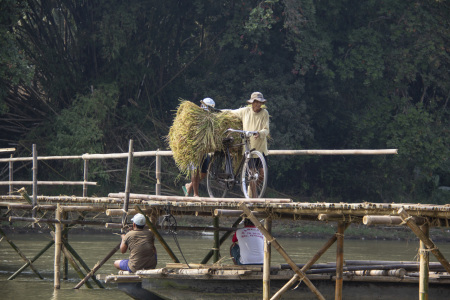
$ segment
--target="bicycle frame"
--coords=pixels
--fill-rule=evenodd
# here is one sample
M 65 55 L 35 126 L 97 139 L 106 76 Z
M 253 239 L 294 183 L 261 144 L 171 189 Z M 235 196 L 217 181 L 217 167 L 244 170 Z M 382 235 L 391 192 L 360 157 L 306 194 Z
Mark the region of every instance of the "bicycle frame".
M 267 166 L 263 154 L 250 148 L 250 137 L 259 133 L 254 131 L 248 131 L 228 129 L 223 133 L 227 136 L 223 139 L 224 150 L 214 154 L 216 157 L 209 166 L 207 178 L 208 194 L 212 197 L 224 197 L 228 191 L 232 190 L 236 184 L 240 185 L 243 193 L 246 198 L 259 197 L 264 194 L 267 181 Z M 240 147 L 244 145 L 244 154 L 237 167 L 236 172 L 234 172 L 232 157 L 230 153 L 230 148 Z M 229 136 L 233 133 L 238 133 L 240 137 L 244 140 L 243 143 L 232 144 L 234 140 Z
M 242 168 L 246 160 L 250 159 L 250 153 L 251 151 L 249 147 L 249 138 L 258 132 L 250 131 L 235 130 L 230 128 L 224 132 L 229 134 L 227 134 L 227 138 L 233 133 L 240 133 L 240 137 L 246 142 L 232 145 L 232 146 L 227 145 L 225 148 L 225 154 L 226 172 L 231 175 L 231 178 L 227 180 L 227 188 L 229 189 L 233 188 L 235 184 L 240 184 L 239 174 L 242 172 Z M 239 146 L 244 146 L 244 154 L 240 162 L 238 167 L 235 172 L 233 172 L 232 159 L 229 148 L 241 147 Z M 232 186 L 228 185 L 232 182 Z

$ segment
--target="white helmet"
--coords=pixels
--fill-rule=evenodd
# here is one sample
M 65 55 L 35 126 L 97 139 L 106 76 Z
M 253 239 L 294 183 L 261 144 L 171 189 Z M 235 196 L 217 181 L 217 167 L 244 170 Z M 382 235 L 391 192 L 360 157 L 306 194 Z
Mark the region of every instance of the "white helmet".
M 213 107 L 214 108 L 215 107 L 215 103 L 213 99 L 211 98 L 205 98 L 200 102 L 202 102 L 201 107 L 205 109 L 207 109 L 207 106 Z

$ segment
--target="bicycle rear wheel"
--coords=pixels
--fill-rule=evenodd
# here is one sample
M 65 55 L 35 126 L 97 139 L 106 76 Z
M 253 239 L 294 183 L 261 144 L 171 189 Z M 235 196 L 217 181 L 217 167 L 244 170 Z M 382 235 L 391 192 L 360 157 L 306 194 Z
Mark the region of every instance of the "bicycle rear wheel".
M 264 195 L 266 188 L 267 184 L 267 180 L 268 170 L 266 162 L 263 155 L 257 151 L 252 151 L 250 154 L 251 159 L 246 159 L 243 168 L 241 176 L 241 185 L 243 194 L 247 198 L 260 198 Z
M 224 152 L 216 152 L 212 157 L 208 168 L 207 175 L 207 187 L 208 193 L 211 198 L 223 198 L 227 195 L 228 187 L 227 179 L 229 179 L 231 175 L 226 170 L 226 161 Z

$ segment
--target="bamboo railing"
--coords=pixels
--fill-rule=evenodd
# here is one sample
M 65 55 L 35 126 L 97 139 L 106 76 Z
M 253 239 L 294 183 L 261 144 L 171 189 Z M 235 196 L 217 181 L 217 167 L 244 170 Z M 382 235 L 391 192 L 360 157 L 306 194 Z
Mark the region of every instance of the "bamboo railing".
M 13 157 L 0 159 L 0 163 L 4 162 L 9 164 L 9 180 L 5 181 L 0 181 L 0 186 L 5 185 L 9 185 L 9 193 L 12 194 L 14 186 L 32 185 L 32 196 L 34 200 L 37 194 L 39 185 L 80 185 L 83 187 L 82 192 L 83 197 L 87 196 L 87 186 L 94 186 L 98 183 L 88 181 L 88 160 L 122 159 L 128 159 L 127 170 L 131 170 L 132 162 L 132 158 L 143 157 L 155 157 L 156 161 L 155 168 L 155 175 L 156 181 L 155 192 L 156 196 L 161 194 L 161 157 L 166 156 L 173 156 L 172 151 L 138 151 L 134 152 L 132 148 L 132 140 L 130 140 L 129 153 L 92 154 L 87 153 L 82 155 L 60 156 L 37 156 L 36 144 L 32 144 L 32 157 Z M 37 179 L 38 169 L 38 161 L 47 161 L 50 160 L 83 160 L 83 180 L 79 181 L 40 181 Z M 268 155 L 389 155 L 398 153 L 398 149 L 361 149 L 327 150 L 314 150 L 269 150 Z M 32 161 L 33 165 L 32 170 L 32 181 L 14 181 L 13 176 L 14 173 L 13 162 Z M 1 148 L 0 153 L 5 152 L 14 152 L 16 148 Z M 36 205 L 35 200 L 32 204 Z

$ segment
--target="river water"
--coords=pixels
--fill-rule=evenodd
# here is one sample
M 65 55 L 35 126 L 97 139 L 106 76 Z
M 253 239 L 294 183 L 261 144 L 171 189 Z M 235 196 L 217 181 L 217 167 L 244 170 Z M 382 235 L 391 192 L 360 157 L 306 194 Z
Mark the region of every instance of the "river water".
M 68 280 L 61 280 L 61 289 L 54 290 L 53 281 L 54 247 L 52 247 L 33 264 L 45 280 L 41 280 L 28 268 L 15 279 L 11 281 L 6 280 L 25 263 L 4 239 L 0 244 L 0 299 L 31 299 L 76 300 L 96 299 L 100 300 L 125 299 L 131 299 L 118 290 L 114 284 L 105 285 L 106 289 L 100 289 L 92 282 L 94 289 L 82 288 L 78 290 L 72 289 L 80 280 L 75 272 L 69 267 Z M 358 240 L 357 240 L 344 240 L 344 259 L 351 260 L 382 260 L 405 261 L 415 260 L 419 245 L 417 241 Z M 72 234 L 69 238 L 69 242 L 86 263 L 91 268 L 108 254 L 120 241 L 120 237 L 111 233 L 93 234 Z M 177 236 L 178 243 L 182 249 L 182 255 L 178 249 L 175 239 L 169 235 L 165 235 L 165 239 L 179 259 L 184 263 L 183 254 L 188 263 L 199 263 L 213 246 L 213 239 L 211 235 L 193 236 Z M 304 263 L 322 247 L 326 240 L 297 238 L 282 238 L 277 239 L 295 263 Z M 50 240 L 50 235 L 41 233 L 39 234 L 8 234 L 8 238 L 31 260 Z M 128 255 L 117 252 L 96 274 L 110 274 L 117 273 L 112 265 L 114 260 L 127 258 Z M 157 241 L 158 260 L 158 268 L 172 261 Z M 334 262 L 336 257 L 335 247 L 331 247 L 324 255 L 318 263 Z M 221 253 L 225 264 L 232 263 L 228 256 L 231 239 L 223 245 Z M 450 243 L 437 243 L 444 256 L 448 259 L 450 255 Z M 285 263 L 284 259 L 273 249 L 272 260 L 273 264 Z M 431 254 L 431 261 L 437 261 Z

